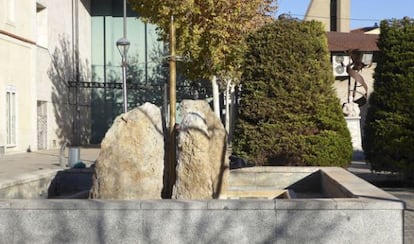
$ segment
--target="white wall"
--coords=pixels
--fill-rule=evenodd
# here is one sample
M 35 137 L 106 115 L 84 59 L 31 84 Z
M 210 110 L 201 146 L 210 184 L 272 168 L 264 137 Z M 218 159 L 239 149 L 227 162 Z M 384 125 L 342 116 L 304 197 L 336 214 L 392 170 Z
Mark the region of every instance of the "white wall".
M 91 34 L 91 25 L 89 11 L 90 0 L 44 0 L 30 1 L 0 0 L 0 130 L 0 146 L 5 144 L 6 124 L 5 118 L 6 110 L 5 102 L 6 86 L 15 87 L 17 99 L 17 136 L 17 142 L 15 146 L 6 149 L 6 154 L 26 151 L 29 146 L 33 150 L 37 149 L 37 100 L 47 102 L 48 119 L 47 148 L 59 147 L 59 143 L 66 140 L 65 136 L 71 134 L 71 128 L 60 128 L 60 121 L 64 121 L 68 115 L 67 110 L 56 109 L 56 101 L 67 104 L 67 95 L 60 98 L 62 91 L 67 93 L 67 89 L 62 88 L 66 86 L 60 82 L 66 79 L 73 78 L 73 72 L 67 72 L 61 76 L 65 78 L 59 81 L 52 75 L 61 70 L 53 69 L 52 56 L 56 50 L 62 50 L 62 40 L 65 40 L 69 49 L 64 52 L 70 56 L 73 55 L 73 23 L 72 14 L 77 1 L 79 12 L 79 40 L 80 62 L 85 73 L 89 73 Z M 66 61 L 58 66 L 73 66 L 73 58 L 57 56 L 60 61 Z M 37 14 L 36 8 L 36 2 L 46 8 Z M 89 109 L 84 109 L 82 113 L 87 114 Z M 82 100 L 87 102 L 87 98 Z M 74 70 L 70 68 L 66 70 Z
M 58 1 L 50 0 L 44 0 L 43 3 L 46 7 L 47 13 L 47 45 L 46 49 L 38 47 L 37 64 L 38 89 L 37 90 L 38 100 L 47 101 L 48 111 L 48 148 L 55 148 L 68 139 L 71 140 L 72 132 L 73 107 L 68 104 L 75 101 L 69 97 L 69 90 L 64 82 L 71 80 L 75 80 L 74 50 L 76 41 L 76 32 L 75 28 L 76 24 L 72 19 L 72 15 L 75 15 L 76 4 L 78 8 L 79 30 L 79 49 L 80 71 L 84 73 L 89 73 L 90 65 L 91 25 L 89 11 L 89 0 L 82 2 L 78 0 L 62 0 Z M 58 64 L 54 65 L 51 61 L 54 54 Z M 86 99 L 80 99 L 82 102 Z M 88 114 L 88 111 L 83 112 Z
M 34 1 L 22 1 L 0 0 L 0 78 L 0 107 L 1 111 L 0 122 L 0 145 L 4 145 L 6 140 L 6 116 L 5 96 L 6 92 L 5 87 L 10 86 L 16 90 L 16 144 L 7 148 L 5 153 L 24 151 L 29 147 L 35 146 L 36 140 L 36 105 L 32 102 L 36 99 L 35 86 L 35 68 L 34 63 L 35 57 L 34 32 L 30 23 L 31 19 L 35 16 L 34 14 L 35 5 Z M 14 8 L 10 8 L 10 4 L 14 4 Z

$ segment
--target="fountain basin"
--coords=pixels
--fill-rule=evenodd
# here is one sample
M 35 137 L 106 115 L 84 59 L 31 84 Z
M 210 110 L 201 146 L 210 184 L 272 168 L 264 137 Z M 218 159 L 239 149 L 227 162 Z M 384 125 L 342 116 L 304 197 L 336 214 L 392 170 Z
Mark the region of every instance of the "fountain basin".
M 0 199 L 0 235 L 4 243 L 17 243 L 29 240 L 33 242 L 98 243 L 321 243 L 403 243 L 403 219 L 404 203 L 398 199 L 341 168 L 331 167 L 253 167 L 234 170 L 230 173 L 230 186 L 227 192 L 245 192 L 275 191 L 275 197 L 264 197 L 267 199 L 229 199 L 182 201 L 178 200 L 140 200 L 134 201 L 55 199 L 44 200 L 38 199 Z M 278 191 L 293 192 L 290 197 L 278 198 Z

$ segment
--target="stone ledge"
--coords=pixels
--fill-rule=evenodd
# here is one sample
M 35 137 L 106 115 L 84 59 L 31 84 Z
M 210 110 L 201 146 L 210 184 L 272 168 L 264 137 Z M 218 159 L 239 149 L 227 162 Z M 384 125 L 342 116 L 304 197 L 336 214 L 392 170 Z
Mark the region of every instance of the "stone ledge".
M 34 173 L 28 174 L 23 174 L 13 179 L 11 179 L 0 182 L 0 190 L 5 188 L 12 187 L 18 185 L 25 184 L 30 182 L 39 180 L 44 178 L 48 178 L 52 179 L 60 169 L 51 169 L 49 170 L 40 170 Z
M 59 199 L 41 200 L 21 200 L 17 199 L 7 200 L 0 200 L 0 210 L 101 210 L 140 210 L 144 211 L 161 210 L 218 210 L 229 209 L 233 210 L 262 209 L 287 210 L 291 209 L 302 210 L 365 210 L 404 210 L 404 203 L 401 201 L 381 199 L 382 200 L 362 198 L 344 198 L 342 199 L 279 199 L 267 200 L 263 199 L 219 200 L 198 201 L 164 200 L 150 200 L 134 201 L 130 200 L 126 201 L 118 200 L 78 200 L 74 199 L 64 200 Z
M 281 175 L 292 175 L 295 171 L 307 179 L 300 187 L 307 184 L 322 184 L 327 182 L 335 186 L 324 191 L 334 191 L 336 195 L 344 194 L 344 197 L 326 198 L 267 199 L 213 200 L 199 201 L 165 200 L 79 200 L 75 199 L 31 200 L 13 199 L 0 201 L 0 235 L 4 243 L 17 243 L 31 241 L 35 243 L 50 239 L 57 243 L 191 243 L 224 243 L 229 240 L 239 243 L 303 243 L 307 242 L 326 243 L 403 243 L 403 218 L 404 202 L 379 189 L 341 168 L 316 167 L 306 168 L 291 168 L 281 167 L 259 168 L 237 169 L 240 179 L 246 171 L 246 178 L 256 174 L 274 174 L 282 171 Z M 254 181 L 258 185 L 240 187 L 239 191 L 246 191 L 246 187 L 255 191 L 278 191 L 273 187 Z M 273 177 L 255 177 L 255 180 L 271 181 Z M 292 184 L 297 184 L 298 177 L 295 176 Z M 323 177 L 329 177 L 329 180 L 322 181 Z
M 107 201 L 85 200 L 0 200 L 0 231 L 1 241 L 5 243 L 24 243 L 29 240 L 34 243 L 42 243 L 46 240 L 57 243 L 225 243 L 230 240 L 235 243 L 402 243 L 403 223 L 402 210 L 374 210 L 360 209 L 338 208 L 339 203 L 331 199 L 320 199 L 316 200 L 302 199 L 291 200 L 278 199 L 274 200 L 225 200 L 191 201 L 160 200 L 152 201 Z M 359 199 L 349 199 L 355 202 Z

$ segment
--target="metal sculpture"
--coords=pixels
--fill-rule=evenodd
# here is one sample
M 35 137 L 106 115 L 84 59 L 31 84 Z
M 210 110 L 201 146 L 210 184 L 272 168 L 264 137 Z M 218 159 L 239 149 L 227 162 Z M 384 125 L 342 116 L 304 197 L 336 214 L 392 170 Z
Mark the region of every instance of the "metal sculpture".
M 351 49 L 346 51 L 346 54 L 350 57 L 351 61 L 350 63 L 346 65 L 346 70 L 349 75 L 348 102 L 343 105 L 343 113 L 348 116 L 354 117 L 355 116 L 359 116 L 359 111 L 360 113 L 359 107 L 363 106 L 367 102 L 367 98 L 368 88 L 366 82 L 362 76 L 359 72 L 364 68 L 369 65 L 362 62 L 362 53 L 357 49 Z M 354 80 L 354 86 L 351 90 L 351 78 L 355 79 Z M 357 91 L 357 87 L 363 87 L 364 91 L 362 92 Z M 356 94 L 359 93 L 363 95 L 360 98 L 356 99 Z M 341 63 L 343 67 L 346 64 Z

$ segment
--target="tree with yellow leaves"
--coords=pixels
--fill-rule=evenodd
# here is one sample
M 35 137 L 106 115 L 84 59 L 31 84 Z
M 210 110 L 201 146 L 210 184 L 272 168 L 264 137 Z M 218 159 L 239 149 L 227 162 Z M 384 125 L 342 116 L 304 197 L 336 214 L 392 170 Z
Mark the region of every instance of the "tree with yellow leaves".
M 128 0 L 133 9 L 138 12 L 140 17 L 143 21 L 157 25 L 160 36 L 163 40 L 167 40 L 171 16 L 173 16 L 176 30 L 177 52 L 191 56 L 190 60 L 183 64 L 184 68 L 182 72 L 188 77 L 194 79 L 211 79 L 213 87 L 213 94 L 217 85 L 217 77 L 223 90 L 229 95 L 229 89 L 240 81 L 244 52 L 246 48 L 245 39 L 247 33 L 272 20 L 272 14 L 276 9 L 276 0 L 150 0 Z M 226 128 L 229 132 L 229 108 L 226 104 Z M 215 95 L 214 110 L 218 114 L 218 96 Z
M 128 0 L 133 9 L 139 13 L 140 18 L 144 21 L 157 25 L 161 39 L 167 40 L 167 38 L 171 16 L 174 16 L 174 20 L 177 38 L 177 53 L 189 54 L 191 59 L 187 64 L 186 71 L 186 75 L 191 78 L 210 78 L 215 75 L 222 76 L 230 76 L 237 80 L 240 76 L 240 67 L 242 62 L 243 52 L 246 46 L 244 40 L 246 33 L 270 19 L 269 14 L 275 10 L 274 0 L 182 0 L 178 1 L 168 0 Z

